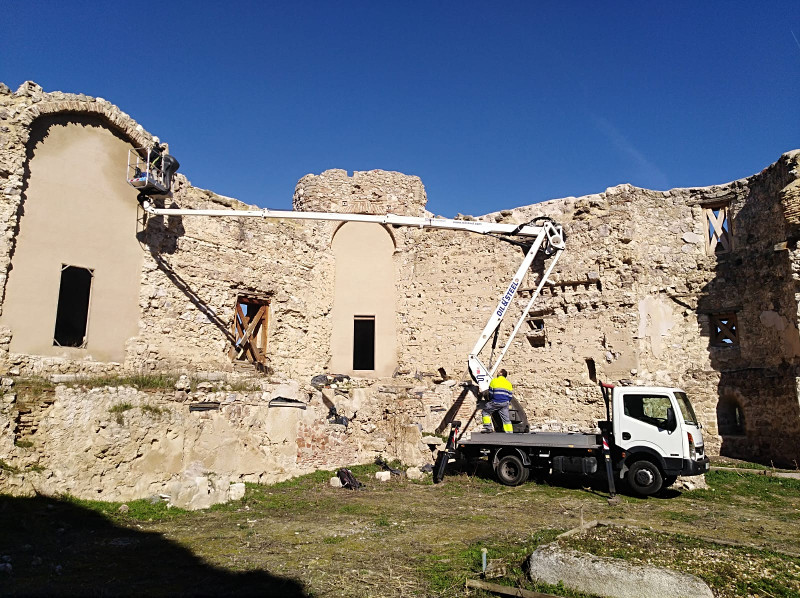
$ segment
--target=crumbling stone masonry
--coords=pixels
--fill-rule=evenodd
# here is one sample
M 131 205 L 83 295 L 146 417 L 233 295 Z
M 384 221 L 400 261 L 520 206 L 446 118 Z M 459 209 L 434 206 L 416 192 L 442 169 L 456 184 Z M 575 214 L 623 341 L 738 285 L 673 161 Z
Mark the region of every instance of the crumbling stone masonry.
M 493 239 L 456 232 L 309 221 L 187 217 L 145 218 L 121 173 L 129 147 L 150 147 L 154 138 L 124 112 L 100 98 L 44 90 L 29 81 L 13 92 L 0 84 L 0 342 L 3 399 L 0 409 L 0 491 L 44 491 L 120 500 L 163 493 L 176 504 L 197 507 L 227 499 L 238 481 L 272 482 L 307 471 L 372 460 L 378 453 L 419 465 L 431 457 L 421 435 L 443 430 L 453 417 L 469 418 L 475 399 L 464 387 L 466 356 L 522 256 L 519 250 Z M 703 422 L 708 452 L 792 466 L 800 457 L 798 292 L 800 220 L 799 152 L 793 150 L 759 174 L 724 185 L 657 192 L 620 184 L 599 194 L 508 209 L 478 218 L 519 223 L 547 215 L 565 226 L 568 247 L 550 284 L 504 362 L 530 421 L 537 427 L 588 429 L 603 412 L 596 380 L 681 386 L 689 393 Z M 331 170 L 299 180 L 293 200 L 295 210 L 429 215 L 421 179 L 395 172 Z M 82 279 L 90 290 L 81 342 L 59 343 L 53 331 L 60 314 L 72 305 L 63 298 Z M 179 173 L 167 206 L 246 209 L 240 202 L 195 187 Z M 126 386 L 91 388 L 99 375 L 153 375 L 186 373 L 174 389 L 148 391 Z M 29 399 L 16 391 L 37 376 L 55 382 L 43 398 Z M 311 377 L 324 372 L 351 375 L 351 381 L 322 389 L 311 385 Z M 260 322 L 251 348 L 241 344 L 244 320 Z M 374 352 L 365 351 L 354 330 L 363 325 L 374 343 Z M 544 266 L 536 263 L 523 287 L 533 287 Z

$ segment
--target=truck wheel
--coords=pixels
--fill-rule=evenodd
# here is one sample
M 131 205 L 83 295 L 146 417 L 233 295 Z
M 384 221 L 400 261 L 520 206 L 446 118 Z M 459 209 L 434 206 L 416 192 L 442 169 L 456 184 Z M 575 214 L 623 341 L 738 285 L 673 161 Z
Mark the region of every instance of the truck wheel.
M 678 476 L 664 476 L 663 483 L 663 487 L 666 488 L 672 486 L 676 481 Z
M 632 489 L 638 494 L 642 496 L 649 496 L 655 494 L 662 488 L 663 482 L 663 477 L 658 467 L 650 461 L 643 460 L 634 462 L 627 474 L 627 480 Z
M 502 484 L 510 486 L 516 486 L 525 482 L 528 478 L 529 470 L 525 467 L 520 458 L 516 455 L 504 455 L 498 462 L 495 471 L 498 479 Z

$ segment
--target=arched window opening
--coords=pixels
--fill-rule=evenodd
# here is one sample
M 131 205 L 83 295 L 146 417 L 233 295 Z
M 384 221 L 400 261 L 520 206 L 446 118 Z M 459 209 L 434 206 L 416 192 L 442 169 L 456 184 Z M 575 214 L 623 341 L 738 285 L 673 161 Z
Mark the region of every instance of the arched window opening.
M 741 405 L 736 399 L 730 397 L 726 397 L 720 400 L 717 409 L 717 423 L 720 436 L 741 436 L 745 435 L 746 429 L 744 411 Z

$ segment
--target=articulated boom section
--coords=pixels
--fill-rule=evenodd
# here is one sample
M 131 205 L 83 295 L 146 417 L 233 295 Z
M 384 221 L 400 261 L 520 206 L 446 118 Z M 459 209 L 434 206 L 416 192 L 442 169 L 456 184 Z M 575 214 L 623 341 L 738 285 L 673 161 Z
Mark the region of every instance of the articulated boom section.
M 284 210 L 198 210 L 154 207 L 151 200 L 145 198 L 142 202 L 143 209 L 150 215 L 182 216 L 251 217 L 277 219 L 291 219 L 347 222 L 364 222 L 388 225 L 464 231 L 492 235 L 504 240 L 521 237 L 525 239 L 526 254 L 507 289 L 501 298 L 468 357 L 468 367 L 471 377 L 478 385 L 480 393 L 487 390 L 491 379 L 549 277 L 565 246 L 562 227 L 548 218 L 538 218 L 529 223 L 521 225 L 439 218 L 425 218 L 387 214 L 383 215 L 349 214 L 321 212 L 303 212 Z M 524 278 L 540 250 L 553 257 L 496 361 L 488 369 L 481 361 L 478 355 L 501 324 Z M 522 244 L 517 238 L 513 243 Z
M 491 379 L 497 371 L 502 360 L 540 294 L 541 290 L 548 280 L 565 246 L 563 231 L 561 226 L 546 220 L 527 252 L 506 291 L 500 299 L 497 306 L 479 337 L 468 358 L 468 368 L 471 376 L 478 385 L 480 393 L 488 390 Z M 501 324 L 523 280 L 536 256 L 542 248 L 546 255 L 552 255 L 552 259 L 516 323 L 513 330 L 502 349 L 496 361 L 488 368 L 483 364 L 478 355 Z

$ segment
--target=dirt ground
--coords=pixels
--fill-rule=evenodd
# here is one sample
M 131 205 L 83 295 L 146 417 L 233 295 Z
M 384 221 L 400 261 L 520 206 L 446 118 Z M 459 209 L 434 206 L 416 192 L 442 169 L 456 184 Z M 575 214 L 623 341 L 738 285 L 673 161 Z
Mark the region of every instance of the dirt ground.
M 121 505 L 39 497 L 34 499 L 0 498 L 0 595 L 200 595 L 325 596 L 464 596 L 466 578 L 479 578 L 481 548 L 506 565 L 507 575 L 492 581 L 565 596 L 583 596 L 560 586 L 546 586 L 526 580 L 521 570 L 523 559 L 539 545 L 584 521 L 598 519 L 624 526 L 625 533 L 608 533 L 598 541 L 597 531 L 569 538 L 569 546 L 608 556 L 670 567 L 701 575 L 718 596 L 800 596 L 800 481 L 729 472 L 711 472 L 707 477 L 710 489 L 683 493 L 670 489 L 646 500 L 623 494 L 618 505 L 609 506 L 603 480 L 569 479 L 527 483 L 515 488 L 500 486 L 483 470 L 449 476 L 439 485 L 396 477 L 386 484 L 374 480 L 375 465 L 352 468 L 365 487 L 355 492 L 329 486 L 330 472 L 321 472 L 269 487 L 250 486 L 243 500 L 199 512 L 183 512 L 146 501 L 129 502 L 127 514 L 118 512 Z

